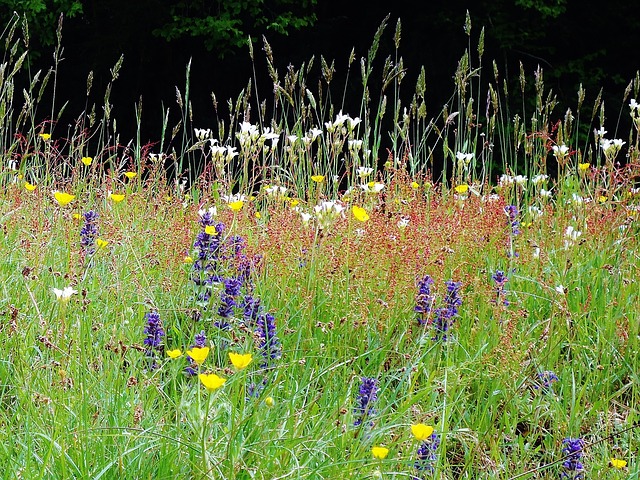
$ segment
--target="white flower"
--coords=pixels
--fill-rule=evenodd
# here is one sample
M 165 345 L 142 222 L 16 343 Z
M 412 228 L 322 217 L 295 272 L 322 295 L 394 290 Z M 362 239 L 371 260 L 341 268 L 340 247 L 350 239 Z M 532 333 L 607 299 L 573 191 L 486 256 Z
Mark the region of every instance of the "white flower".
M 276 133 L 271 131 L 270 127 L 266 127 L 263 132 L 260 138 L 262 142 L 269 140 L 273 141 L 272 142 L 272 146 L 274 147 L 277 145 L 279 138 L 280 135 Z
M 312 216 L 311 214 L 303 212 L 300 212 L 300 214 L 302 221 L 304 225 L 308 225 L 310 220 L 311 220 Z
M 357 176 L 363 179 L 373 173 L 374 169 L 370 167 L 358 167 L 356 171 Z
M 640 112 L 640 105 L 635 99 L 631 99 L 629 105 L 630 108 L 632 112 L 639 110 Z
M 65 287 L 65 288 L 61 290 L 56 288 L 52 288 L 53 292 L 58 300 L 64 303 L 68 302 L 71 296 L 78 293 L 76 290 L 71 287 Z
M 198 210 L 198 213 L 200 217 L 202 217 L 206 214 L 208 213 L 209 215 L 213 217 L 217 216 L 217 207 L 213 206 L 208 209 L 202 209 Z
M 348 140 L 348 150 L 354 152 L 355 152 L 359 151 L 362 147 L 363 141 L 361 140 Z
M 227 146 L 226 148 L 226 152 L 225 159 L 227 162 L 231 161 L 234 157 L 238 156 L 238 152 L 236 151 L 236 147 Z
M 620 139 L 615 139 L 611 140 L 605 139 L 601 139 L 600 144 L 603 151 L 606 156 L 611 157 L 615 157 L 621 148 L 626 142 L 625 142 Z
M 534 218 L 538 218 L 541 217 L 544 213 L 545 212 L 538 207 L 534 205 L 530 205 L 528 209 L 529 214 Z
M 521 186 L 523 186 L 525 185 L 527 181 L 527 177 L 526 176 L 518 175 L 514 178 L 515 183 Z
M 307 134 L 308 137 L 311 138 L 311 141 L 315 141 L 316 140 L 318 136 L 322 134 L 322 130 L 317 128 L 311 128 Z
M 291 145 L 293 145 L 297 142 L 298 138 L 297 135 L 287 135 L 286 138 Z
M 210 138 L 211 136 L 211 129 L 200 129 L 196 128 L 194 129 L 196 137 L 199 141 L 203 141 Z
M 403 229 L 404 229 L 408 226 L 410 222 L 409 218 L 405 217 L 404 217 L 397 222 L 397 227 L 402 230 Z
M 343 212 L 345 208 L 344 206 L 336 201 L 325 201 L 320 204 L 315 206 L 314 209 L 318 222 L 319 228 L 326 228 L 330 226 Z
M 564 237 L 565 235 L 564 245 L 565 249 L 567 249 L 575 244 L 575 242 L 582 234 L 582 232 L 575 230 L 573 226 L 568 226 L 565 231 Z
M 501 187 L 508 186 L 512 185 L 515 181 L 514 177 L 506 174 L 502 174 L 499 180 L 499 184 Z
M 287 188 L 282 186 L 270 186 L 265 188 L 265 191 L 268 195 L 276 197 L 284 196 L 287 190 Z
M 538 174 L 531 179 L 531 181 L 534 185 L 538 185 L 548 179 L 548 175 L 544 174 Z
M 549 198 L 552 196 L 552 192 L 549 190 L 541 189 L 540 192 L 540 196 L 545 198 Z
M 368 182 L 370 183 L 362 184 L 361 183 L 360 188 L 369 193 L 378 193 L 382 191 L 385 187 L 384 183 L 376 182 Z
M 600 129 L 595 130 L 595 135 L 598 137 L 602 137 L 608 132 L 603 128 L 605 127 L 601 127 Z
M 358 117 L 352 118 L 347 116 L 348 127 L 349 131 L 353 131 L 356 126 L 361 122 L 361 119 Z
M 559 146 L 555 145 L 552 147 L 553 153 L 556 158 L 563 158 L 567 155 L 569 151 L 569 146 L 568 148 L 565 144 Z
M 227 203 L 232 203 L 238 201 L 246 201 L 247 198 L 246 195 L 239 194 L 236 194 L 232 195 L 221 195 L 221 199 Z
M 534 259 L 535 257 L 537 260 L 540 256 L 541 249 L 538 247 L 534 247 L 534 251 L 532 255 Z
M 555 291 L 562 295 L 565 295 L 566 291 L 566 289 L 562 284 L 559 285 L 555 287 Z
M 456 154 L 456 158 L 457 160 L 465 163 L 465 164 L 469 164 L 472 159 L 473 159 L 474 155 L 473 153 L 469 153 L 457 152 Z

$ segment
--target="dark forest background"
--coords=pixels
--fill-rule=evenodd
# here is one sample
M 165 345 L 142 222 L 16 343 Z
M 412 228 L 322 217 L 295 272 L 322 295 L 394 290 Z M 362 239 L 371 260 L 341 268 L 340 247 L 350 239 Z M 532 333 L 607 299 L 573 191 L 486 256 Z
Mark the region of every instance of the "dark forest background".
M 388 3 L 328 0 L 234 0 L 230 1 L 94 0 L 0 0 L 0 13 L 7 22 L 16 11 L 29 21 L 30 72 L 51 67 L 60 14 L 64 15 L 62 32 L 63 60 L 58 67 L 57 102 L 70 101 L 57 127 L 67 131 L 67 123 L 85 109 L 87 74 L 93 72 L 92 101 L 99 106 L 114 65 L 122 54 L 125 59 L 110 97 L 123 139 L 135 137 L 135 103 L 143 97 L 142 141 L 159 140 L 163 106 L 172 108 L 177 116 L 176 85 L 184 93 L 186 64 L 191 60 L 190 93 L 196 127 L 214 127 L 214 112 L 210 92 L 214 92 L 223 109 L 228 98 L 236 98 L 253 74 L 247 39 L 253 39 L 258 87 L 264 97 L 272 91 L 261 41 L 264 34 L 273 48 L 276 66 L 282 74 L 289 63 L 298 66 L 315 54 L 316 67 L 309 77 L 311 86 L 321 76 L 319 57 L 335 61 L 337 91 L 341 93 L 352 47 L 358 60 L 367 54 L 375 32 L 387 13 L 391 17 L 377 56 L 379 73 L 385 57 L 394 53 L 393 34 L 398 17 L 403 22 L 400 50 L 407 72 L 403 85 L 406 97 L 411 97 L 422 65 L 427 72 L 427 99 L 434 116 L 454 90 L 453 76 L 458 61 L 470 41 L 474 52 L 482 26 L 485 30 L 484 77 L 492 78 L 491 60 L 495 60 L 502 74 L 517 82 L 520 60 L 532 85 L 533 73 L 539 64 L 544 70 L 546 86 L 557 92 L 560 101 L 559 116 L 576 103 L 578 85 L 582 83 L 587 93 L 586 104 L 592 103 L 602 86 L 608 110 L 620 111 L 624 89 L 640 67 L 640 8 L 635 1 L 613 0 L 605 4 L 571 0 L 454 0 L 425 2 L 397 0 Z M 352 70 L 345 111 L 357 115 L 361 98 L 358 63 Z M 472 22 L 471 38 L 463 30 L 467 10 Z

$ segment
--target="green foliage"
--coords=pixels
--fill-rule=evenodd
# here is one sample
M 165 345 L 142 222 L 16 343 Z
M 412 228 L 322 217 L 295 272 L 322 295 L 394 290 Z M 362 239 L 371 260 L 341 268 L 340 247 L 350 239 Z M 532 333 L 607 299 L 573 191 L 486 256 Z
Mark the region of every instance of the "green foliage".
M 57 40 L 57 35 L 58 23 L 61 16 L 72 18 L 82 14 L 83 12 L 83 2 L 80 0 L 57 0 L 54 2 L 43 0 L 0 0 L 0 17 L 5 18 L 11 16 L 15 12 L 25 20 L 25 25 L 28 25 L 31 33 L 36 42 L 36 46 L 35 51 L 39 51 L 38 47 L 48 47 L 54 45 Z M 29 37 L 25 35 L 25 41 L 28 45 Z
M 311 7 L 316 6 L 317 0 L 306 0 L 299 2 L 291 0 L 227 1 L 217 1 L 207 5 L 203 2 L 195 2 L 187 0 L 173 3 L 169 8 L 170 20 L 154 30 L 153 34 L 169 41 L 181 38 L 189 37 L 201 39 L 207 50 L 215 50 L 219 57 L 223 57 L 246 44 L 247 35 L 252 37 L 267 30 L 286 35 L 292 31 L 312 26 L 317 18 Z
M 566 12 L 566 0 L 554 0 L 550 1 L 546 0 L 515 0 L 515 5 L 528 9 L 536 11 L 544 17 L 550 17 L 555 18 Z

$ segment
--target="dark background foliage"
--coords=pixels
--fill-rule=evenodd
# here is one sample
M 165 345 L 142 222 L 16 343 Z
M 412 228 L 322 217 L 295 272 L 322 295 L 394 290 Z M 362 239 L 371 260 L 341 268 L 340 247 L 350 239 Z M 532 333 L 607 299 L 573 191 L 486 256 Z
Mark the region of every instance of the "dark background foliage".
M 213 127 L 212 91 L 223 106 L 228 98 L 235 98 L 253 75 L 247 40 L 250 36 L 254 43 L 257 83 L 265 96 L 272 91 L 260 38 L 264 34 L 273 48 L 277 68 L 283 72 L 289 62 L 298 66 L 313 55 L 335 61 L 337 91 L 342 92 L 342 84 L 352 47 L 357 59 L 366 55 L 376 29 L 388 13 L 391 19 L 378 54 L 379 71 L 385 56 L 393 54 L 393 30 L 398 17 L 402 22 L 401 54 L 407 71 L 403 93 L 410 97 L 422 64 L 427 71 L 427 97 L 433 113 L 439 109 L 453 91 L 453 76 L 458 60 L 470 42 L 474 51 L 482 26 L 486 34 L 485 77 L 492 77 L 491 60 L 495 59 L 502 74 L 517 83 L 520 60 L 530 80 L 538 64 L 544 69 L 546 86 L 558 94 L 562 106 L 575 105 L 578 86 L 581 82 L 587 91 L 587 105 L 603 86 L 608 109 L 619 111 L 624 89 L 640 67 L 640 57 L 634 54 L 640 45 L 640 12 L 635 2 L 617 0 L 591 7 L 590 3 L 576 0 L 454 0 L 427 2 L 396 0 L 383 5 L 369 2 L 326 0 L 179 0 L 0 0 L 0 15 L 8 20 L 14 10 L 29 20 L 29 48 L 33 53 L 31 71 L 50 68 L 59 14 L 65 14 L 62 39 L 64 58 L 59 67 L 58 98 L 69 100 L 67 111 L 76 116 L 84 109 L 87 73 L 93 72 L 94 101 L 100 106 L 100 96 L 111 77 L 110 70 L 123 53 L 124 62 L 111 96 L 122 137 L 132 138 L 135 130 L 135 103 L 143 96 L 143 142 L 159 138 L 163 104 L 175 109 L 175 87 L 185 90 L 185 67 L 191 59 L 190 92 L 195 120 L 203 127 Z M 357 65 L 347 92 L 346 111 L 357 113 L 361 95 Z M 468 9 L 473 26 L 470 38 L 462 31 Z M 311 85 L 320 77 L 319 61 L 310 76 Z

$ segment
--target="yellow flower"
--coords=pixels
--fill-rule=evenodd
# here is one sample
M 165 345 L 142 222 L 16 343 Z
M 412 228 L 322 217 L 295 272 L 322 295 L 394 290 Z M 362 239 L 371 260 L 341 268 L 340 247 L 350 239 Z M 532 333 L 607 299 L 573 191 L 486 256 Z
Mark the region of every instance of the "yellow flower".
M 261 217 L 261 216 L 260 212 L 255 212 L 255 214 L 254 214 L 256 219 L 260 219 Z
M 109 196 L 110 199 L 116 203 L 118 203 L 124 200 L 125 196 L 124 194 L 118 194 L 110 193 Z
M 578 170 L 582 172 L 584 172 L 590 168 L 590 163 L 578 163 Z
M 274 406 L 275 405 L 275 401 L 274 401 L 273 397 L 270 396 L 265 399 L 265 404 L 270 408 Z
M 422 423 L 418 423 L 420 424 L 411 425 L 411 430 L 416 440 L 421 441 L 427 440 L 434 432 L 434 428 L 431 426 Z
M 325 178 L 323 175 L 313 175 L 311 178 L 313 182 L 319 183 L 323 182 Z
M 194 261 L 192 257 L 190 256 L 185 256 L 183 262 L 186 264 L 192 264 Z
M 456 193 L 461 194 L 465 194 L 468 192 L 469 188 L 470 187 L 466 184 L 461 184 L 455 187 L 455 189 Z
M 289 203 L 290 207 L 293 208 L 297 206 L 300 203 L 298 199 L 291 199 Z
M 62 192 L 57 192 L 57 190 L 54 194 L 54 197 L 60 206 L 65 206 L 75 199 L 75 196 L 73 195 Z
M 131 179 L 136 178 L 137 174 L 136 172 L 128 171 L 123 174 L 128 178 Z
M 217 231 L 215 225 L 209 225 L 205 227 L 205 233 L 209 235 L 217 235 Z
M 74 213 L 72 216 L 74 220 L 80 220 L 82 217 L 83 216 L 79 213 Z
M 199 374 L 198 376 L 201 382 L 206 388 L 210 392 L 215 390 L 223 386 L 226 381 L 227 380 L 221 377 L 216 374 Z
M 364 208 L 354 205 L 352 208 L 352 212 L 355 218 L 360 221 L 364 222 L 368 221 L 370 217 L 369 216 Z
M 610 462 L 612 467 L 613 467 L 617 469 L 622 469 L 626 467 L 627 465 L 627 461 L 620 459 L 611 458 Z
M 170 350 L 166 351 L 167 356 L 168 356 L 172 359 L 176 359 L 182 356 L 182 351 L 179 349 L 173 349 L 175 350 Z
M 607 197 L 602 195 L 598 197 L 598 202 L 601 203 L 605 203 L 607 201 Z
M 84 165 L 89 166 L 92 164 L 93 158 L 91 157 L 83 157 L 82 156 L 81 161 Z
M 51 135 L 48 133 L 40 133 L 39 135 L 42 140 L 47 141 L 51 138 Z
M 242 200 L 238 200 L 229 203 L 229 207 L 235 212 L 236 212 L 240 211 L 243 207 L 244 203 Z
M 372 453 L 374 457 L 381 460 L 386 458 L 389 452 L 389 449 L 385 447 L 381 446 L 374 446 L 372 449 Z
M 417 182 L 413 181 L 411 184 L 412 189 L 414 189 L 414 190 L 419 188 L 420 186 Z
M 185 353 L 197 364 L 201 366 L 209 355 L 210 347 L 195 347 Z
M 36 185 L 30 184 L 29 182 L 25 182 L 24 186 L 27 191 L 34 191 L 36 189 Z
M 99 238 L 97 239 L 96 240 L 96 244 L 98 248 L 102 248 L 106 247 L 109 242 Z
M 241 370 L 247 367 L 251 363 L 252 359 L 252 353 L 243 354 L 239 354 L 234 352 L 229 352 L 229 358 L 236 369 Z

